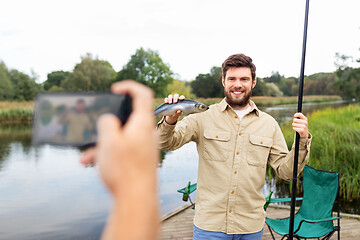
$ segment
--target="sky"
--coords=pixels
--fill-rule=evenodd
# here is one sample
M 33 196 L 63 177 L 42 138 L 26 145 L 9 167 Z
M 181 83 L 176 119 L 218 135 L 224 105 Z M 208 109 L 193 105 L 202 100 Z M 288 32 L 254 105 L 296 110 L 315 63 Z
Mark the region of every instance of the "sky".
M 91 53 L 94 57 L 109 61 L 116 71 L 121 70 L 138 48 L 157 50 L 164 62 L 169 64 L 177 79 L 190 81 L 201 73 L 208 73 L 213 66 L 220 66 L 227 57 L 235 53 L 243 53 L 251 57 L 257 68 L 257 77 L 268 77 L 276 71 L 287 77 L 300 75 L 300 69 L 305 10 L 305 0 L 236 0 L 215 1 L 211 0 L 184 0 L 180 1 L 166 0 L 105 0 L 99 1 L 87 0 L 0 0 L 0 59 L 11 69 L 15 69 L 29 74 L 36 73 L 38 82 L 45 81 L 48 73 L 60 70 L 71 71 L 86 53 Z M 356 59 L 360 57 L 360 0 L 310 0 L 305 72 L 306 76 L 318 72 L 330 72 L 335 70 L 335 53 L 350 55 Z

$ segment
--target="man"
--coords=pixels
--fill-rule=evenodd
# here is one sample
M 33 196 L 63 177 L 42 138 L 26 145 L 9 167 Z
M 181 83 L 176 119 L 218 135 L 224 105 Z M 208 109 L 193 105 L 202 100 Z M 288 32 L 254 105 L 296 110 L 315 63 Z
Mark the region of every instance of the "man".
M 157 185 L 157 166 L 159 159 L 159 154 L 156 135 L 154 131 L 153 102 L 153 94 L 151 89 L 133 81 L 122 81 L 112 85 L 112 91 L 115 93 L 127 93 L 133 98 L 133 111 L 124 127 L 116 116 L 109 114 L 102 116 L 98 122 L 98 142 L 96 148 L 89 149 L 82 155 L 80 160 L 82 164 L 86 165 L 94 163 L 96 159 L 102 179 L 110 191 L 114 199 L 114 206 L 107 223 L 102 236 L 102 240 L 117 240 L 121 239 L 132 240 L 156 240 L 158 235 L 159 223 L 158 208 Z
M 75 109 L 72 109 L 67 112 L 65 112 L 63 116 L 60 117 L 59 122 L 60 123 L 64 125 L 65 128 L 66 126 L 66 131 L 65 138 L 67 142 L 81 142 L 85 140 L 90 140 L 84 138 L 86 130 L 90 130 L 94 127 L 89 118 L 88 114 L 86 114 L 86 107 L 84 99 L 79 99 L 76 103 Z
M 292 178 L 294 148 L 289 152 L 282 133 L 278 124 L 271 116 L 259 110 L 250 99 L 252 91 L 256 84 L 255 66 L 251 58 L 242 54 L 235 54 L 226 59 L 222 65 L 222 81 L 225 97 L 220 103 L 211 106 L 207 112 L 187 116 L 181 121 L 177 122 L 182 111 L 178 111 L 175 115 L 163 118 L 158 125 L 157 131 L 160 137 L 160 147 L 165 150 L 173 150 L 179 148 L 190 141 L 196 142 L 199 156 L 198 183 L 197 196 L 194 223 L 194 232 L 193 239 L 261 239 L 266 214 L 263 208 L 265 201 L 264 197 L 260 190 L 265 185 L 266 165 L 270 164 L 280 178 L 288 180 Z M 311 136 L 308 131 L 306 117 L 300 113 L 295 113 L 292 128 L 300 134 L 299 174 L 308 161 L 310 148 Z M 176 94 L 167 98 L 165 102 L 172 103 L 185 98 Z

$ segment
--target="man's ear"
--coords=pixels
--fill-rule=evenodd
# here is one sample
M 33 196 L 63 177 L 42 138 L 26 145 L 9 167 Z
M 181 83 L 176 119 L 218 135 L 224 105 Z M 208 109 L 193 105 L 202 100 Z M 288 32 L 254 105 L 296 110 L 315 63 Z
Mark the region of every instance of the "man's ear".
M 256 78 L 252 81 L 252 90 L 256 85 L 257 81 Z
M 222 78 L 222 84 L 224 88 L 225 86 L 225 80 L 223 76 Z

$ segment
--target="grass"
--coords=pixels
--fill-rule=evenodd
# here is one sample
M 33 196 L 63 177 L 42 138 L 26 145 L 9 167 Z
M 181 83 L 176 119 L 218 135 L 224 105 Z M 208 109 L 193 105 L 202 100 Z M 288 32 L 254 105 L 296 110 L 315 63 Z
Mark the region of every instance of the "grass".
M 32 120 L 33 112 L 33 105 L 34 105 L 33 101 L 28 101 L 26 102 L 0 102 L 0 123 L 11 123 L 24 122 L 28 122 Z
M 360 198 L 360 105 L 349 105 L 349 106 L 337 109 L 329 108 L 312 113 L 308 118 L 309 122 L 309 129 L 313 136 L 311 148 L 309 165 L 317 169 L 339 172 L 340 176 L 340 195 L 345 199 L 351 199 Z M 282 129 L 289 149 L 293 142 L 294 134 L 290 123 L 282 124 Z

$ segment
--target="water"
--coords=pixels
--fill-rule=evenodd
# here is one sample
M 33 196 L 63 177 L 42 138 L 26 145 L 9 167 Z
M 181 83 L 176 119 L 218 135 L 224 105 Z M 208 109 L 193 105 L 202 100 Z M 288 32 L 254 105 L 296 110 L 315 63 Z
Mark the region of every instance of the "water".
M 57 240 L 78 239 L 99 239 L 108 214 L 112 206 L 111 197 L 99 178 L 97 168 L 93 167 L 85 168 L 78 161 L 80 153 L 77 149 L 62 148 L 50 146 L 33 147 L 30 142 L 31 127 L 27 126 L 0 126 L 0 239 L 14 240 L 51 239 Z M 159 175 L 159 195 L 161 207 L 161 215 L 171 211 L 184 204 L 182 197 L 176 190 L 185 187 L 189 181 L 196 182 L 198 164 L 197 159 L 196 145 L 192 142 L 175 151 L 163 153 L 163 158 L 159 165 L 158 171 Z M 296 105 L 286 105 L 262 109 L 281 121 L 291 119 L 293 114 L 296 110 Z M 275 191 L 274 196 L 287 197 L 290 189 L 285 183 L 278 183 L 274 179 L 267 179 L 267 183 L 263 190 L 265 195 L 271 190 Z M 341 106 L 345 103 L 336 102 L 329 104 L 304 104 L 303 112 L 308 113 L 320 108 Z M 350 211 L 359 213 L 359 209 L 351 210 L 355 203 L 350 203 Z M 191 197 L 195 198 L 196 193 Z

